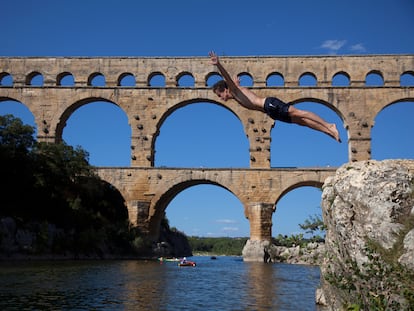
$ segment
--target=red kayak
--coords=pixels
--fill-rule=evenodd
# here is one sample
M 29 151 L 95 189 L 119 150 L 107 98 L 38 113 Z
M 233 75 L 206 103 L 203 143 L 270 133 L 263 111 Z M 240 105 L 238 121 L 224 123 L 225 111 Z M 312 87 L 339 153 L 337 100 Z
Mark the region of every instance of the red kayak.
M 178 263 L 178 266 L 190 266 L 195 267 L 196 265 L 196 263 L 192 261 L 184 261 L 186 262 L 182 262 Z

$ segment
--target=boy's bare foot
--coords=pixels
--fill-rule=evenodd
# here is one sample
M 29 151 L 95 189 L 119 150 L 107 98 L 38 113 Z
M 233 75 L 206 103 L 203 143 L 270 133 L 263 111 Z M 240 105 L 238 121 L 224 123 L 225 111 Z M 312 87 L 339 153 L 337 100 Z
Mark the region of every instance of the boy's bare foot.
M 342 142 L 340 138 L 339 133 L 336 127 L 336 124 L 333 123 L 329 125 L 329 130 L 330 128 L 331 135 L 334 139 L 340 143 Z

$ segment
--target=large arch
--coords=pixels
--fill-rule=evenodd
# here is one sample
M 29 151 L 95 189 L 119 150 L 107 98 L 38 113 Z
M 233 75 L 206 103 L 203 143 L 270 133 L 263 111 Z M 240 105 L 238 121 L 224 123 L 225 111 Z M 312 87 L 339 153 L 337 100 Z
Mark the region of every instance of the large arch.
M 392 158 L 414 158 L 414 146 L 412 143 L 412 135 L 414 128 L 412 117 L 414 114 L 414 99 L 403 99 L 400 101 L 395 101 L 384 107 L 376 114 L 371 131 L 372 141 L 372 158 L 376 160 L 382 160 Z M 407 143 L 401 144 L 402 141 Z
M 222 187 L 211 184 L 201 184 L 187 188 L 176 195 L 165 210 L 166 216 L 170 224 L 170 227 L 174 227 L 188 236 L 211 237 L 250 237 L 250 228 L 249 221 L 244 213 L 244 207 L 241 201 L 234 194 Z
M 56 135 L 56 142 L 65 141 L 68 145 L 81 146 L 88 152 L 90 164 L 96 166 L 128 166 L 130 163 L 131 152 L 130 143 L 131 129 L 128 122 L 128 116 L 122 108 L 114 102 L 110 100 L 99 98 L 85 98 L 75 102 L 66 109 L 62 114 L 57 126 Z
M 12 98 L 0 98 L 0 115 L 11 114 L 21 119 L 23 123 L 34 127 L 34 137 L 36 137 L 39 130 L 38 124 L 36 122 L 35 116 L 28 106 L 23 103 Z
M 191 179 L 176 184 L 171 187 L 166 191 L 160 194 L 154 201 L 154 203 L 150 209 L 150 219 L 149 227 L 153 229 L 149 234 L 154 237 L 158 237 L 161 222 L 164 217 L 166 208 L 174 198 L 181 192 L 191 187 L 199 185 L 212 185 L 220 187 L 228 191 L 237 197 L 237 195 L 229 189 L 222 185 L 214 181 L 209 180 L 205 179 Z
M 274 212 L 272 216 L 272 236 L 276 236 L 276 233 L 284 235 L 291 235 L 298 231 L 291 232 L 293 231 L 287 232 L 286 227 L 292 228 L 293 225 L 297 225 L 296 229 L 300 231 L 299 224 L 303 223 L 308 216 L 317 214 L 321 214 L 321 209 L 317 210 L 312 210 L 313 206 L 314 208 L 316 203 L 319 207 L 321 201 L 322 183 L 316 182 L 304 182 L 293 185 L 287 189 L 280 195 L 275 204 Z M 317 202 L 315 202 L 315 197 L 318 197 Z
M 343 143 L 339 144 L 326 134 L 294 124 L 290 124 L 276 121 L 271 133 L 272 140 L 271 143 L 271 167 L 313 167 L 328 166 L 335 167 L 347 162 L 349 157 L 346 143 L 348 134 L 347 130 L 342 123 L 343 117 L 341 113 L 333 104 L 317 98 L 310 98 L 308 97 L 300 98 L 299 97 L 291 102 L 296 108 L 313 112 L 329 123 L 334 123 L 338 130 Z
M 165 163 L 174 163 L 173 155 L 182 155 L 189 158 L 199 155 L 199 158 L 205 157 L 213 151 L 217 154 L 221 153 L 220 147 L 236 156 L 236 157 L 228 160 L 236 161 L 244 151 L 245 157 L 244 161 L 237 160 L 237 163 L 245 162 L 245 165 L 222 165 L 211 165 L 212 159 L 207 160 L 190 160 L 186 167 L 249 167 L 249 142 L 243 124 L 238 116 L 234 111 L 223 105 L 217 102 L 211 101 L 188 101 L 176 105 L 170 108 L 161 118 L 157 125 L 157 134 L 154 140 L 154 162 L 154 166 L 168 166 L 179 167 L 182 165 L 170 165 Z M 182 137 L 186 138 L 186 132 L 179 132 L 180 128 L 184 128 L 193 136 L 194 132 L 199 134 L 196 141 L 182 141 Z M 172 151 L 166 148 L 167 138 L 169 143 L 172 141 L 177 143 Z M 207 145 L 199 144 L 199 139 L 208 138 Z M 167 159 L 159 160 L 163 153 L 168 155 Z M 216 158 L 219 163 L 225 163 L 224 159 Z M 171 119 L 174 122 L 172 126 L 168 123 Z M 242 145 L 245 149 L 238 148 L 237 145 Z M 185 149 L 183 151 L 179 150 L 180 146 Z M 165 130 L 162 128 L 167 126 L 171 126 Z M 218 119 L 225 122 L 218 122 Z M 230 123 L 233 128 L 229 128 Z M 205 154 L 201 154 L 204 149 Z M 198 150 L 197 154 L 194 149 Z
M 62 140 L 62 135 L 67 121 L 74 112 L 81 107 L 90 103 L 95 102 L 105 102 L 113 104 L 118 106 L 116 103 L 106 98 L 100 97 L 86 97 L 88 98 L 84 98 L 77 100 L 71 104 L 68 105 L 62 112 L 59 118 L 59 121 L 56 126 L 56 141 L 58 142 Z

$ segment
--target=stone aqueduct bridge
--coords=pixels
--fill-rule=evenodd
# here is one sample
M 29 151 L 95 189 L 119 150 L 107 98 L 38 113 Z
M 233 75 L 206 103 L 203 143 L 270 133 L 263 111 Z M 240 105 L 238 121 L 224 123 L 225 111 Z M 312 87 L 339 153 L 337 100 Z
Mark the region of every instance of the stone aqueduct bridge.
M 207 57 L 181 57 L 127 58 L 123 57 L 97 58 L 72 57 L 68 58 L 43 58 L 33 57 L 25 58 L 3 57 L 0 61 L 0 83 L 7 75 L 12 77 L 12 85 L 0 85 L 0 101 L 15 100 L 27 106 L 33 113 L 38 130 L 38 140 L 54 143 L 62 140 L 62 133 L 68 119 L 76 109 L 93 101 L 106 101 L 119 106 L 127 114 L 131 130 L 131 167 L 98 167 L 99 175 L 119 190 L 126 202 L 131 222 L 155 238 L 158 234 L 159 224 L 169 203 L 180 191 L 197 184 L 213 184 L 227 189 L 237 196 L 244 206 L 245 214 L 250 223 L 250 240 L 270 240 L 272 215 L 276 203 L 284 194 L 297 187 L 306 185 L 321 187 L 325 179 L 335 171 L 331 168 L 307 169 L 275 169 L 270 167 L 270 132 L 275 123 L 269 117 L 257 111 L 249 111 L 232 102 L 219 103 L 216 96 L 209 88 L 209 79 L 218 74 Z M 263 96 L 277 96 L 288 102 L 313 101 L 327 106 L 338 114 L 347 130 L 349 161 L 367 160 L 371 157 L 371 131 L 376 115 L 387 106 L 399 101 L 414 101 L 414 87 L 400 87 L 400 77 L 404 74 L 414 75 L 414 55 L 367 55 L 362 56 L 252 57 L 222 57 L 222 61 L 232 74 L 249 75 L 253 83 L 250 87 Z M 154 167 L 154 146 L 160 127 L 173 111 L 188 104 L 201 101 L 219 104 L 233 112 L 243 125 L 250 144 L 250 169 L 207 169 L 197 168 L 179 169 Z M 366 76 L 371 73 L 379 74 L 383 80 L 383 85 L 376 87 L 366 87 Z M 315 86 L 299 86 L 299 80 L 304 75 L 312 75 L 317 82 Z M 349 86 L 332 86 L 332 79 L 339 74 L 349 79 Z M 269 87 L 267 82 L 273 75 L 282 76 L 284 84 L 279 87 Z M 150 81 L 155 76 L 164 76 L 166 85 L 152 88 Z M 127 74 L 135 78 L 135 86 L 129 87 L 121 86 L 121 81 Z M 93 86 L 91 82 L 98 73 L 105 77 L 105 86 Z M 194 86 L 179 86 L 182 77 L 190 77 L 194 82 Z M 42 75 L 44 83 L 40 86 L 31 85 L 32 77 Z M 63 78 L 68 75 L 74 76 L 73 86 L 62 85 Z

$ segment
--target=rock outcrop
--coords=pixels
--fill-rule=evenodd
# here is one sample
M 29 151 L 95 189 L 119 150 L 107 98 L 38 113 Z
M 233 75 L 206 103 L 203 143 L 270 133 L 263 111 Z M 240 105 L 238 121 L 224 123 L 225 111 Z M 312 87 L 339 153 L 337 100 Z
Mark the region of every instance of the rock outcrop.
M 342 310 L 352 307 L 364 310 L 412 310 L 414 306 L 414 166 L 414 160 L 393 160 L 377 161 L 372 160 L 345 164 L 337 170 L 336 175 L 327 179 L 324 185 L 322 197 L 322 207 L 324 222 L 327 228 L 325 243 L 326 253 L 321 268 L 321 287 L 317 292 L 317 302 L 326 306 L 328 310 Z
M 325 253 L 325 247 L 324 243 L 319 243 L 313 242 L 301 247 L 299 245 L 290 247 L 274 245 L 269 241 L 258 241 L 248 240 L 242 251 L 243 260 L 253 262 L 274 262 L 272 263 L 282 262 L 292 264 L 319 265 L 321 262 Z

